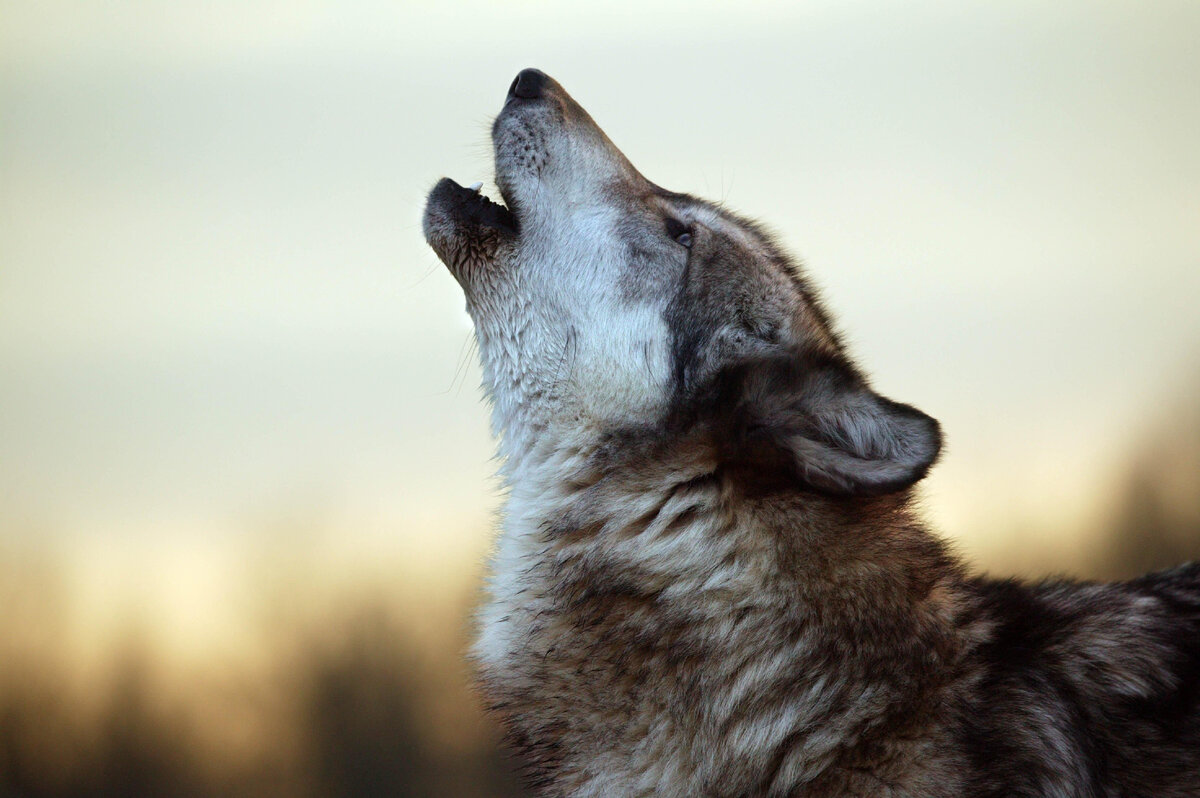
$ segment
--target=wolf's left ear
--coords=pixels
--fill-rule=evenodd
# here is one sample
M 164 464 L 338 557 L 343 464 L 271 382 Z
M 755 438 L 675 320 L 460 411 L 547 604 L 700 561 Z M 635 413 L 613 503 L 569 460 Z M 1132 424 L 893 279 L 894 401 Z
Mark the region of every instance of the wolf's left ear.
M 941 447 L 941 433 L 937 421 L 912 407 L 892 401 L 875 393 L 849 364 L 828 358 L 818 362 L 779 358 L 743 364 L 724 376 L 727 380 L 721 390 L 737 417 L 727 419 L 739 439 L 730 455 L 757 471 L 770 467 L 776 479 L 788 472 L 802 483 L 824 493 L 852 496 L 876 496 L 903 490 L 923 478 L 936 459 Z

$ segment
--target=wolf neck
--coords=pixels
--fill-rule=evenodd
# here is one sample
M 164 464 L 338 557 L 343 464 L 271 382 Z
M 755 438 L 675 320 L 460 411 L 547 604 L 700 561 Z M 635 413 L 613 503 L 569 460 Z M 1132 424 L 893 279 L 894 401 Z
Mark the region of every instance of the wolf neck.
M 602 447 L 606 428 L 604 421 L 595 418 L 577 401 L 565 394 L 562 380 L 544 380 L 543 375 L 529 374 L 503 361 L 498 363 L 484 363 L 484 376 L 492 404 L 491 427 L 496 440 L 501 479 L 509 488 L 550 489 L 564 474 L 588 470 L 587 459 Z
M 491 700 L 504 705 L 518 745 L 535 759 L 612 744 L 614 767 L 630 768 L 587 794 L 624 794 L 656 772 L 690 771 L 698 767 L 688 751 L 724 751 L 729 759 L 711 764 L 723 773 L 694 772 L 698 793 L 710 779 L 745 780 L 747 794 L 770 793 L 761 775 L 774 770 L 813 781 L 837 766 L 852 767 L 854 751 L 886 735 L 909 737 L 931 719 L 922 707 L 942 705 L 930 695 L 944 689 L 946 668 L 930 668 L 930 662 L 953 663 L 961 651 L 955 627 L 961 576 L 941 545 L 914 521 L 902 496 L 851 504 L 804 494 L 748 499 L 725 478 L 705 446 L 678 442 L 641 446 L 628 458 L 611 436 L 601 448 L 591 434 L 571 440 L 543 430 L 505 466 L 511 490 L 477 649 Z M 646 734 L 660 726 L 663 706 L 679 715 L 666 740 Z M 702 704 L 687 691 L 704 683 Z M 570 772 L 570 760 L 552 764 Z
M 586 430 L 552 430 L 555 405 L 561 404 L 561 370 L 568 366 L 570 339 L 556 332 L 532 307 L 524 307 L 520 313 L 497 313 L 482 309 L 473 313 L 483 372 L 483 386 L 491 405 L 491 428 L 497 443 L 502 478 L 508 486 L 526 479 L 520 475 L 537 470 L 537 464 L 550 460 L 559 444 L 570 445 L 566 439 L 581 439 Z M 546 362 L 564 364 L 548 373 L 528 365 Z M 537 355 L 517 357 L 517 353 L 533 352 Z

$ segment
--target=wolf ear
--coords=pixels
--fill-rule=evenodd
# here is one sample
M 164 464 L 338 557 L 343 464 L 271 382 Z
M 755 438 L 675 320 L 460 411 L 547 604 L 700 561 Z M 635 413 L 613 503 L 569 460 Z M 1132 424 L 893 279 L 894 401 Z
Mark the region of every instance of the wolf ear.
M 726 373 L 721 406 L 732 408 L 737 417 L 727 419 L 725 429 L 738 429 L 737 439 L 729 453 L 736 464 L 747 467 L 760 478 L 769 470 L 772 481 L 788 475 L 813 489 L 830 494 L 850 496 L 877 496 L 905 489 L 923 478 L 938 456 L 941 446 L 940 428 L 936 420 L 910 406 L 898 403 L 876 394 L 847 362 L 830 359 L 779 358 L 744 364 Z

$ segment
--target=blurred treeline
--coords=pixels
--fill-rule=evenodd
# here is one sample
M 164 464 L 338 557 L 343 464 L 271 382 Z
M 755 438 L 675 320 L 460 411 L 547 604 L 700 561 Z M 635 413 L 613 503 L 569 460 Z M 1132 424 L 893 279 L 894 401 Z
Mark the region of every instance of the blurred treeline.
M 1131 453 L 1130 466 L 1113 500 L 1114 511 L 1101 537 L 1093 572 L 1099 578 L 1122 579 L 1190 560 L 1200 560 L 1200 403 L 1196 403 L 1193 399 L 1163 413 L 1163 419 Z
M 61 580 L 52 562 L 26 557 L 4 563 L 0 576 L 0 798 L 173 797 L 225 796 L 311 798 L 418 796 L 494 797 L 523 795 L 512 768 L 468 690 L 469 676 L 462 654 L 462 636 L 451 629 L 444 639 L 420 640 L 405 617 L 423 609 L 406 605 L 381 589 L 327 599 L 336 608 L 324 614 L 297 612 L 287 596 L 272 596 L 273 605 L 255 621 L 248 653 L 221 650 L 202 663 L 172 661 L 151 631 L 133 621 L 109 641 L 98 659 L 82 655 L 72 643 Z
M 249 654 L 225 657 L 218 651 L 201 663 L 180 664 L 161 653 L 153 631 L 133 620 L 94 657 L 84 656 L 68 642 L 73 622 L 64 576 L 53 555 L 6 553 L 0 564 L 0 798 L 79 798 L 95 796 L 235 796 L 317 798 L 385 796 L 515 796 L 523 793 L 469 689 L 470 675 L 462 656 L 470 597 L 464 596 L 440 637 L 416 633 L 412 618 L 426 612 L 418 598 L 399 598 L 382 587 L 296 602 L 297 583 L 261 599 L 264 612 L 248 613 Z M 1104 503 L 1106 518 L 1071 562 L 1045 560 L 1028 569 L 1098 578 L 1123 578 L 1200 556 L 1200 405 L 1174 409 L 1128 453 L 1118 489 Z
M 1101 580 L 1122 580 L 1200 558 L 1200 400 L 1200 379 L 1192 379 L 1179 399 L 1153 408 L 1147 423 L 1134 433 L 1134 440 L 1125 448 L 1110 480 L 1097 486 L 1092 515 L 1078 521 L 1079 529 L 1038 528 L 1019 536 L 1022 542 L 998 557 L 996 563 L 979 563 L 998 575 L 1016 574 L 1028 578 L 1055 576 Z M 1079 543 L 1065 549 L 1058 541 L 1064 537 Z

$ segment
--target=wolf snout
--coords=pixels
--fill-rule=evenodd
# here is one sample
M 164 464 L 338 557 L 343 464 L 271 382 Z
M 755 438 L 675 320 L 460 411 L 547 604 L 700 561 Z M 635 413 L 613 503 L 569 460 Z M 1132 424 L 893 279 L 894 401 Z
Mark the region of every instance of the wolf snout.
M 527 68 L 518 73 L 510 86 L 506 102 L 516 99 L 532 100 L 541 98 L 549 79 L 546 74 L 536 68 Z

